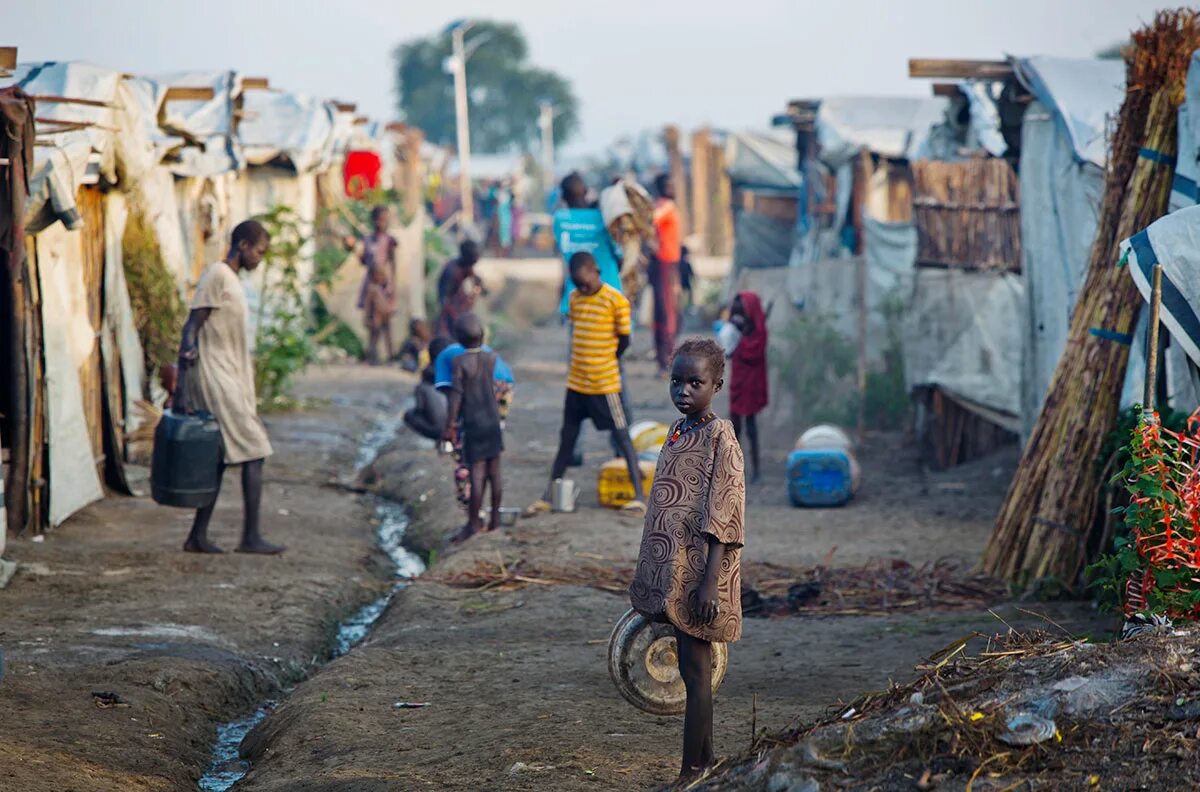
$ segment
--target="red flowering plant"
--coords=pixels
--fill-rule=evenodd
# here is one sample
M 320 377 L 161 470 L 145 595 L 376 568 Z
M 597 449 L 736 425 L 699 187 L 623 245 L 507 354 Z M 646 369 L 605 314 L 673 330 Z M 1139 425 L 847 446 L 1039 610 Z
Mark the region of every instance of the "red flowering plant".
M 1127 464 L 1112 480 L 1127 491 L 1130 504 L 1119 509 L 1129 534 L 1116 538 L 1114 553 L 1104 556 L 1087 570 L 1094 586 L 1100 590 L 1102 601 L 1111 606 L 1120 605 L 1126 616 L 1160 614 L 1175 620 L 1200 618 L 1200 410 L 1190 416 L 1183 431 L 1177 433 L 1163 427 L 1156 412 L 1143 412 L 1130 437 Z

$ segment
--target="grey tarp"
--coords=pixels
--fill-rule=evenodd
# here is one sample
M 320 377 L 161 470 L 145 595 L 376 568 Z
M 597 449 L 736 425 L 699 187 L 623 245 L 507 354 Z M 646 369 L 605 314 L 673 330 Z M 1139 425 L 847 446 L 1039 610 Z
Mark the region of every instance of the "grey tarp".
M 1200 50 L 1192 54 L 1186 85 L 1185 100 L 1178 113 L 1178 155 L 1171 198 L 1171 209 L 1175 210 L 1200 203 L 1200 118 Z
M 789 130 L 745 130 L 731 133 L 726 143 L 725 150 L 727 173 L 734 187 L 765 188 L 794 191 L 799 189 L 803 182 L 798 166 L 798 160 L 794 133 Z
M 910 390 L 919 386 L 936 386 L 966 408 L 1011 431 L 1019 429 L 1020 403 L 1020 317 L 1024 309 L 1024 288 L 1020 276 L 1004 273 L 918 268 L 904 331 L 905 380 Z
M 889 340 L 889 322 L 900 317 L 912 292 L 916 239 L 913 225 L 884 223 L 868 217 L 865 221 L 866 245 L 865 257 L 867 288 L 867 359 L 872 364 L 881 362 Z M 787 296 L 791 304 L 808 316 L 820 318 L 848 339 L 858 339 L 858 258 L 848 257 L 809 262 L 789 269 Z M 764 300 L 779 299 L 773 295 L 763 294 Z
M 1071 315 L 1086 270 L 1097 225 L 1097 214 L 1104 186 L 1105 118 L 1118 110 L 1124 95 L 1123 65 L 1118 61 L 1033 57 L 1013 61 L 1020 79 L 1037 99 L 1026 111 L 1022 128 L 1020 180 L 1023 274 L 1027 297 L 1023 321 L 1021 375 L 1021 433 L 1026 437 L 1036 420 L 1067 338 Z
M 298 174 L 327 167 L 333 156 L 336 109 L 327 103 L 303 95 L 256 90 L 244 93 L 245 117 L 238 126 L 238 137 L 247 161 L 252 165 L 266 164 L 280 158 L 286 160 Z
M 932 129 L 944 119 L 948 100 L 941 97 L 893 97 L 829 97 L 821 100 L 816 119 L 817 135 L 823 161 L 835 167 L 847 162 L 864 149 L 888 158 L 912 160 L 926 156 Z
M 186 139 L 189 144 L 178 149 L 178 161 L 167 163 L 176 176 L 208 176 L 245 169 L 245 159 L 234 133 L 235 100 L 242 92 L 242 79 L 238 73 L 231 71 L 214 72 L 185 72 L 156 76 L 153 81 L 164 88 L 212 88 L 214 98 L 202 100 L 173 100 L 165 102 L 160 115 L 162 135 Z

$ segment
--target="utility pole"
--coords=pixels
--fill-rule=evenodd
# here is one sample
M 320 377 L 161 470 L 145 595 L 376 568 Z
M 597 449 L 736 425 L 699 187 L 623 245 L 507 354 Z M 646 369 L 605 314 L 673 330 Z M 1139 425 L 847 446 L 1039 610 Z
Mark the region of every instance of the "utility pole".
M 466 55 L 464 43 L 465 32 L 470 26 L 469 22 L 463 21 L 453 25 L 451 30 L 453 51 L 452 62 L 454 77 L 456 114 L 457 148 L 459 166 L 459 184 L 461 200 L 461 226 L 470 228 L 474 223 L 473 194 L 470 173 L 470 149 L 468 107 L 466 77 Z
M 542 184 L 544 192 L 547 196 L 552 192 L 555 179 L 555 160 L 553 126 L 553 122 L 555 114 L 553 103 L 544 99 L 539 105 L 540 109 L 538 124 L 540 129 L 542 146 Z

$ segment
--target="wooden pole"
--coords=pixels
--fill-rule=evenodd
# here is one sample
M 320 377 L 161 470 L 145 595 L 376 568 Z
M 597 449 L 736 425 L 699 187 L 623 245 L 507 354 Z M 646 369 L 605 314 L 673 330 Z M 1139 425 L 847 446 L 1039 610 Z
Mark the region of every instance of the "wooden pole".
M 1162 264 L 1155 264 L 1153 270 L 1151 298 L 1151 312 L 1149 322 L 1149 331 L 1146 355 L 1146 376 L 1144 386 L 1143 409 L 1144 413 L 1152 413 L 1155 409 L 1158 368 L 1162 280 Z
M 683 237 L 686 238 L 691 232 L 689 204 L 689 196 L 692 191 L 688 183 L 687 176 L 680 147 L 680 131 L 675 125 L 667 125 L 664 130 L 663 136 L 668 155 L 670 178 L 675 191 L 677 208 Z
M 853 216 L 856 235 L 854 250 L 856 257 L 856 290 L 858 298 L 858 315 L 857 384 L 858 388 L 857 427 L 858 442 L 860 447 L 865 439 L 867 364 L 867 278 L 864 238 L 864 216 L 867 185 L 871 169 L 870 154 L 864 149 L 859 155 L 855 170 L 853 192 Z
M 711 254 L 711 235 L 709 209 L 711 200 L 709 192 L 710 134 L 706 128 L 693 133 L 692 162 L 691 217 L 693 234 L 698 238 L 696 254 L 707 255 Z

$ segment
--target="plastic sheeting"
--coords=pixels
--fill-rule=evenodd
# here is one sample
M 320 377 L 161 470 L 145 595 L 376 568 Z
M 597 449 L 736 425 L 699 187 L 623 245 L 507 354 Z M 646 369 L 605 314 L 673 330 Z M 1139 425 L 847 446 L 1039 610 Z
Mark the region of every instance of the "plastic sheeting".
M 936 386 L 966 408 L 1011 431 L 1020 429 L 1020 378 L 1021 364 L 1020 321 L 1024 308 L 1024 287 L 1019 275 L 922 268 L 916 272 L 913 296 L 904 330 L 904 354 L 907 387 Z
M 730 134 L 726 143 L 725 152 L 728 176 L 735 187 L 765 188 L 783 190 L 798 190 L 804 182 L 798 168 L 795 133 L 789 130 L 770 130 L 766 131 L 743 131 Z
M 1122 60 L 1078 59 L 1044 56 L 1034 56 L 1014 60 L 1014 66 L 1018 79 L 1044 106 L 1053 110 L 1056 123 L 1069 142 L 1077 158 L 1103 168 L 1107 160 L 1108 148 L 1105 131 L 1108 116 L 1116 114 L 1125 96 L 1125 66 Z
M 284 158 L 298 174 L 328 167 L 334 154 L 335 110 L 331 105 L 304 95 L 257 91 L 247 92 L 244 96 L 245 119 L 239 124 L 238 135 L 247 161 L 252 165 L 266 164 L 278 158 Z
M 1097 214 L 1103 193 L 1106 152 L 1104 137 L 1107 116 L 1117 113 L 1124 96 L 1122 62 L 1041 57 L 1014 60 L 1018 77 L 1037 98 L 1025 112 L 1022 128 L 1020 173 L 1022 260 L 1027 302 L 1022 320 L 1021 407 L 1021 436 L 1027 437 L 1035 423 L 1068 337 L 1071 315 L 1087 269 L 1098 220 Z M 1127 382 L 1136 377 L 1143 363 L 1135 349 Z M 1134 392 L 1127 384 L 1125 402 Z
M 1200 136 L 1200 50 L 1192 55 L 1185 91 L 1185 101 L 1178 112 L 1178 156 L 1170 204 L 1172 211 L 1200 203 Z
M 867 358 L 870 363 L 881 362 L 889 340 L 889 333 L 895 329 L 888 324 L 903 315 L 912 290 L 917 233 L 911 224 L 888 224 L 866 218 L 867 335 Z M 788 297 L 793 306 L 808 315 L 820 317 L 846 338 L 858 339 L 858 258 L 837 258 L 807 263 L 789 269 Z M 763 295 L 768 302 L 772 295 Z
M 160 125 L 165 135 L 182 137 L 190 144 L 178 149 L 178 160 L 166 163 L 172 172 L 181 176 L 203 176 L 244 169 L 246 162 L 239 143 L 234 135 L 234 120 L 235 100 L 242 92 L 241 76 L 231 71 L 215 72 L 184 72 L 153 77 L 153 81 L 164 88 L 213 88 L 213 98 L 205 100 L 175 100 L 164 103 L 160 116 Z
M 136 403 L 141 398 L 145 379 L 144 356 L 137 330 L 124 272 L 122 252 L 122 239 L 128 216 L 128 209 L 125 197 L 120 192 L 109 192 L 104 197 L 105 229 L 105 262 L 104 285 L 105 310 L 101 341 L 105 348 L 103 354 L 107 365 L 114 351 L 119 355 L 123 395 L 124 429 L 126 433 L 134 431 L 139 424 Z
M 78 510 L 103 497 L 85 414 L 79 371 L 93 351 L 97 333 L 89 321 L 82 273 L 78 263 L 81 259 L 80 232 L 70 231 L 56 223 L 37 236 L 38 269 L 42 302 L 43 342 L 49 449 L 49 523 L 56 527 Z
M 822 160 L 835 167 L 847 162 L 864 149 L 888 158 L 918 159 L 927 152 L 933 128 L 943 121 L 948 103 L 944 97 L 831 97 L 822 99 L 817 114 L 816 125 Z
M 1127 257 L 1128 271 L 1145 299 L 1150 299 L 1153 267 L 1162 264 L 1162 321 L 1175 341 L 1195 364 L 1200 365 L 1200 206 L 1193 206 L 1165 216 L 1129 239 L 1122 242 L 1122 255 Z
M 760 213 L 740 209 L 735 212 L 733 261 L 737 262 L 738 268 L 757 268 L 780 267 L 787 265 L 791 255 L 795 236 L 793 223 Z
M 1089 161 L 1080 161 L 1052 112 L 1039 102 L 1032 102 L 1025 114 L 1022 131 L 1022 160 L 1020 172 L 1022 263 L 1027 295 L 1027 309 L 1023 318 L 1022 435 L 1026 437 L 1033 427 L 1068 337 L 1071 316 L 1087 267 L 1098 221 L 1097 213 L 1104 189 L 1104 171 Z

